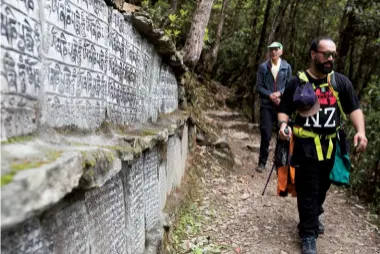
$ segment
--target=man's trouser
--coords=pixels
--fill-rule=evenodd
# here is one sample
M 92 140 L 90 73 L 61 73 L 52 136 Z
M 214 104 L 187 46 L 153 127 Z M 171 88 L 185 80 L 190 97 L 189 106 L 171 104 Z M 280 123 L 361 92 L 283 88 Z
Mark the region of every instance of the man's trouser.
M 335 153 L 335 146 L 334 146 L 332 158 L 321 161 L 318 161 L 316 157 L 315 159 L 308 158 L 300 151 L 294 151 L 300 153 L 297 156 L 297 166 L 295 172 L 295 181 L 297 196 L 297 202 L 300 221 L 298 225 L 299 233 L 300 237 L 313 235 L 318 237 L 318 218 L 323 212 L 322 206 L 325 200 L 327 192 L 331 184 L 329 176 L 334 165 Z
M 266 165 L 267 160 L 269 155 L 269 146 L 272 134 L 272 129 L 275 124 L 277 121 L 277 116 L 276 112 L 273 107 L 261 107 L 260 110 L 260 126 L 261 140 L 260 147 L 259 164 Z

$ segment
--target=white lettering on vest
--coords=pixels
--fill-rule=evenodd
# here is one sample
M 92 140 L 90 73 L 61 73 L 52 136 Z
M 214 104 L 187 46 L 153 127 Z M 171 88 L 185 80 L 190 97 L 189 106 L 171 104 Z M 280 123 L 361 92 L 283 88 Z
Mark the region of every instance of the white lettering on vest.
M 334 116 L 336 108 L 334 107 L 328 107 L 330 108 L 326 108 L 324 109 L 326 115 L 330 110 L 330 113 L 327 121 L 325 122 L 324 127 L 335 127 L 336 125 L 335 119 L 333 119 L 333 116 Z M 332 124 L 331 122 L 332 118 L 333 120 Z
M 319 123 L 319 111 L 318 114 L 314 115 L 317 117 L 315 119 L 314 116 L 307 117 L 306 122 L 304 125 L 305 127 L 322 127 Z M 313 123 L 313 125 L 311 126 L 309 122 L 310 117 L 312 119 Z M 322 109 L 318 110 L 321 111 L 322 111 Z
M 330 127 L 335 127 L 336 125 L 335 119 L 333 117 L 335 113 L 336 108 L 334 107 L 327 107 L 329 108 L 324 108 L 324 114 L 329 116 L 323 127 L 332 128 Z M 321 108 L 318 113 L 319 114 L 317 114 L 313 116 L 307 117 L 306 121 L 304 125 L 306 127 L 312 127 L 317 128 L 322 127 L 322 126 L 319 122 L 320 118 L 319 115 L 322 110 Z M 310 119 L 312 120 L 312 124 L 310 124 Z

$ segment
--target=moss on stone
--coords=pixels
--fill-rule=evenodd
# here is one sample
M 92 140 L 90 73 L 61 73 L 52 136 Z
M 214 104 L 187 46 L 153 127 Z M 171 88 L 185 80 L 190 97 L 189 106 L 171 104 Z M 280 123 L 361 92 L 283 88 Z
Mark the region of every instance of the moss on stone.
M 158 131 L 159 132 L 158 130 L 144 129 L 142 130 L 141 131 L 141 135 L 144 136 L 153 136 L 157 135 Z
M 32 135 L 28 135 L 15 137 L 8 138 L 7 140 L 1 142 L 2 145 L 17 143 L 19 143 L 29 141 L 36 137 L 34 134 L 30 134 Z
M 1 177 L 1 186 L 3 186 L 11 182 L 12 182 L 13 178 L 16 174 L 17 172 L 30 169 L 39 167 L 41 166 L 52 162 L 62 155 L 62 151 L 55 151 L 53 150 L 46 153 L 46 159 L 42 160 L 31 160 L 15 161 L 10 164 L 10 172 L 2 176 Z
M 94 167 L 96 163 L 96 159 L 94 158 L 93 153 L 90 152 L 92 151 L 81 151 L 82 159 L 83 157 L 82 166 L 84 169 Z

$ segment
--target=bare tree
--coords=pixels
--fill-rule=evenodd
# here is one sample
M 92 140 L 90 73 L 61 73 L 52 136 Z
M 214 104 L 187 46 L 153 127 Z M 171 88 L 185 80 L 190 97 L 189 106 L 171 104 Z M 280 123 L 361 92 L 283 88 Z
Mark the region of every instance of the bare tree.
M 190 66 L 195 66 L 199 59 L 202 51 L 203 45 L 203 40 L 205 32 L 206 27 L 207 27 L 210 16 L 213 0 L 197 0 L 197 5 L 194 13 L 189 32 L 183 51 L 184 51 L 184 61 L 186 65 Z
M 261 31 L 259 42 L 259 44 L 257 48 L 257 52 L 254 64 L 253 71 L 255 74 L 261 61 L 263 55 L 265 42 L 268 41 L 265 39 L 267 32 L 267 28 L 272 4 L 272 0 L 267 0 L 267 4 L 264 16 L 264 20 Z M 259 99 L 258 95 L 252 97 L 254 98 L 254 99 L 252 111 L 252 122 L 256 124 L 259 120 Z M 256 75 L 254 75 L 252 87 L 252 93 L 254 94 L 256 79 Z
M 272 24 L 271 30 L 269 35 L 268 38 L 268 44 L 272 42 L 273 38 L 274 39 L 278 32 L 284 19 L 287 8 L 287 7 L 289 4 L 289 0 L 282 0 L 279 6 L 275 15 L 274 21 Z
M 207 73 L 211 73 L 216 62 L 220 47 L 221 40 L 223 29 L 225 18 L 225 11 L 229 0 L 223 0 L 221 12 L 220 13 L 220 17 L 218 25 L 214 43 L 211 50 L 211 54 L 206 65 L 206 71 Z

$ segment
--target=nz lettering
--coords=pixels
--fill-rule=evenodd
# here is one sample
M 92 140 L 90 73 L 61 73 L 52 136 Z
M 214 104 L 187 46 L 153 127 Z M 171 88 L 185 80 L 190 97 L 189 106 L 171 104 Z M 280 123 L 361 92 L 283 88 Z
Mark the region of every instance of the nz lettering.
M 329 108 L 320 109 L 320 112 L 317 114 L 313 116 L 307 117 L 306 122 L 304 125 L 306 127 L 322 128 L 320 127 L 329 128 L 336 127 L 336 122 L 334 117 L 336 108 L 334 107 L 327 107 Z M 325 111 L 323 113 L 328 117 L 326 121 L 322 126 L 320 122 L 320 113 L 321 111 Z

